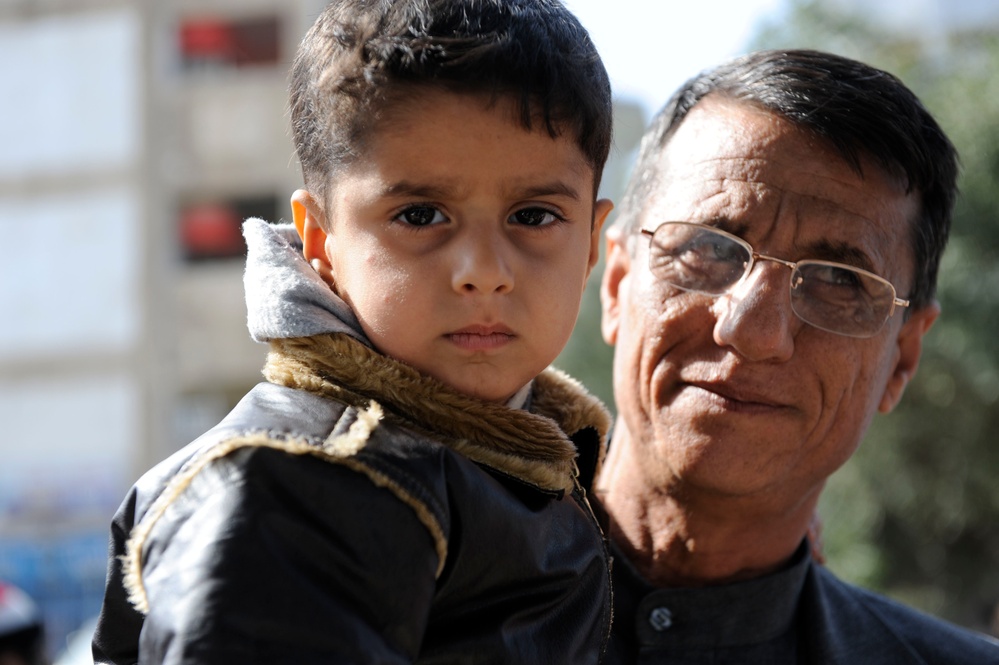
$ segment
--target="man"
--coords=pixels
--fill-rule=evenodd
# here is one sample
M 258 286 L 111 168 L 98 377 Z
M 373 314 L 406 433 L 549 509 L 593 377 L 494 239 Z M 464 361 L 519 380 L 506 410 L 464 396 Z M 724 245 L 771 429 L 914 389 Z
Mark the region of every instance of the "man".
M 615 346 L 614 381 L 618 419 L 597 488 L 598 504 L 616 552 L 614 633 L 608 661 L 631 663 L 999 663 L 999 645 L 840 581 L 811 558 L 806 535 L 824 482 L 855 451 L 875 411 L 891 411 L 917 367 L 923 337 L 940 312 L 933 290 L 956 191 L 956 155 L 952 145 L 912 93 L 891 75 L 843 58 L 811 51 L 760 52 L 733 61 L 687 82 L 655 120 L 645 139 L 617 224 L 608 233 L 608 257 L 602 288 L 604 338 Z

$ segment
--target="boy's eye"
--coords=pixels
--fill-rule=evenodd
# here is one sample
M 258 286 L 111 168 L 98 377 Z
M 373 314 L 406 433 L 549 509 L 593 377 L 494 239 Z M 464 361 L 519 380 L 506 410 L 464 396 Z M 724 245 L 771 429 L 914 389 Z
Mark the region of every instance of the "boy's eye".
M 542 226 L 554 223 L 559 221 L 563 218 L 551 211 L 543 208 L 524 208 L 513 213 L 510 218 L 511 222 L 528 226 Z
M 435 207 L 426 205 L 408 207 L 397 215 L 395 219 L 409 225 L 416 226 L 427 226 L 433 224 L 439 224 L 448 220 L 443 213 Z

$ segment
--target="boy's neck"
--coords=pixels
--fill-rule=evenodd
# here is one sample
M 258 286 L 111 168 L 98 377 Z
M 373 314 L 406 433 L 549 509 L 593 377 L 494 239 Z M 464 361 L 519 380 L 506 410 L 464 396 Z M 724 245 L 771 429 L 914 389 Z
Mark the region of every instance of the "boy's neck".
M 506 402 L 506 406 L 515 409 L 519 409 L 526 408 L 528 404 L 528 398 L 530 394 L 533 383 L 533 380 L 527 383 L 520 389 Z

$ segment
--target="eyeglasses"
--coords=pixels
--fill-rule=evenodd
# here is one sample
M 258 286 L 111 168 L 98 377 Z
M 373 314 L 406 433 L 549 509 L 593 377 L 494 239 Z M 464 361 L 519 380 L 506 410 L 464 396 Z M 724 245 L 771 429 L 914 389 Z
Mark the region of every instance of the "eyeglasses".
M 650 270 L 655 277 L 679 289 L 714 296 L 726 294 L 750 274 L 757 260 L 771 261 L 790 268 L 790 298 L 792 311 L 803 321 L 822 330 L 851 337 L 866 338 L 876 335 L 897 307 L 909 307 L 909 301 L 897 298 L 894 285 L 875 274 L 849 265 L 819 260 L 792 262 L 757 253 L 746 241 L 725 231 L 701 224 L 686 222 L 665 222 L 653 231 L 642 229 L 642 233 L 650 237 Z

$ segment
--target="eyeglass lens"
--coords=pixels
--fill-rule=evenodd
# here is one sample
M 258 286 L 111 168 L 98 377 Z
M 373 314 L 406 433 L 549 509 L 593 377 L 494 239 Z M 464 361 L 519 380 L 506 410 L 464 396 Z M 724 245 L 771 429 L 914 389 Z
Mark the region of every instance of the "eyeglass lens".
M 878 277 L 843 264 L 820 261 L 800 261 L 791 273 L 791 308 L 799 318 L 816 327 L 835 333 L 857 337 L 873 336 L 881 328 L 892 310 L 895 294 L 890 284 Z M 650 269 L 656 277 L 680 289 L 718 296 L 726 293 L 750 272 L 754 263 L 753 250 L 747 243 L 711 227 L 687 222 L 668 222 L 659 226 L 652 235 Z

